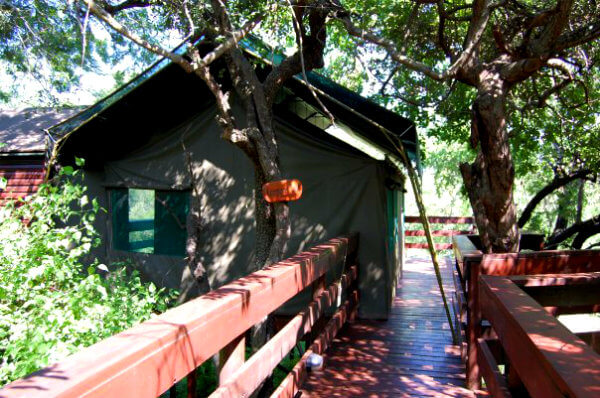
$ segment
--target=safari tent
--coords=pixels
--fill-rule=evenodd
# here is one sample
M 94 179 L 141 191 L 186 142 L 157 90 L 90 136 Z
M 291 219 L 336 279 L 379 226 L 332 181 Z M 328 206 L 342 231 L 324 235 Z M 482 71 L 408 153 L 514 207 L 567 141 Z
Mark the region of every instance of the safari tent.
M 50 130 L 51 134 L 62 137 L 54 150 L 57 162 L 63 165 L 74 164 L 76 158 L 84 158 L 84 183 L 107 211 L 97 219 L 96 225 L 104 239 L 95 254 L 103 262 L 131 260 L 138 264 L 143 277 L 159 285 L 178 289 L 186 299 L 197 294 L 197 286 L 185 259 L 186 220 L 192 183 L 199 182 L 202 198 L 202 245 L 211 288 L 215 288 L 253 271 L 254 223 L 253 166 L 241 151 L 220 138 L 220 129 L 215 120 L 216 108 L 211 94 L 200 79 L 163 59 L 116 92 Z M 416 131 L 413 123 L 316 73 L 309 73 L 309 80 L 325 106 L 335 117 L 335 125 L 327 118 L 302 78 L 291 79 L 280 94 L 274 110 L 282 167 L 287 178 L 299 179 L 304 187 L 302 199 L 290 203 L 292 236 L 287 248 L 287 256 L 330 238 L 351 232 L 359 232 L 361 317 L 382 319 L 387 318 L 402 257 L 401 248 L 404 178 L 393 146 L 402 142 L 414 162 L 419 161 Z M 394 137 L 385 136 L 382 127 Z

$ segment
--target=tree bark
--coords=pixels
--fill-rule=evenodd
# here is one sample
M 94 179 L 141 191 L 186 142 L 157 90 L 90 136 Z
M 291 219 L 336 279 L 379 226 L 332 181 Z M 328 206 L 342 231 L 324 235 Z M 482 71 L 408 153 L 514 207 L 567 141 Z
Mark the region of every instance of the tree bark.
M 478 93 L 472 107 L 471 146 L 478 149 L 476 160 L 471 164 L 462 163 L 460 168 L 473 210 L 476 222 L 485 252 L 517 252 L 519 245 L 519 231 L 517 227 L 516 211 L 513 199 L 514 168 L 508 138 L 505 103 L 510 87 L 492 66 L 480 72 L 478 78 Z

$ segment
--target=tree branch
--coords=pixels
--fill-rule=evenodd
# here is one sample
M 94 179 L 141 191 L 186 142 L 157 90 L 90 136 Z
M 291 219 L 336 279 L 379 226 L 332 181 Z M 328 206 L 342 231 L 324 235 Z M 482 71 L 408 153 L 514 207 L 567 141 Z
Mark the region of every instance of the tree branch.
M 553 53 L 557 40 L 568 24 L 569 20 L 569 16 L 571 12 L 574 0 L 557 0 L 556 7 L 551 12 L 549 16 L 543 18 L 545 23 L 541 26 L 542 30 L 536 37 L 536 39 L 530 42 L 527 49 L 527 54 L 531 57 L 549 57 L 551 53 Z M 549 12 L 545 11 L 537 15 L 543 15 Z
M 552 249 L 557 247 L 561 243 L 572 236 L 577 234 L 573 242 L 572 247 L 580 250 L 584 242 L 590 237 L 596 234 L 600 233 L 600 214 L 599 214 L 583 222 L 575 224 L 563 230 L 556 234 L 549 237 L 544 247 L 546 249 Z
M 490 0 L 480 0 L 474 2 L 473 9 L 474 9 L 467 37 L 461 54 L 448 69 L 442 72 L 438 72 L 428 65 L 422 62 L 414 60 L 399 52 L 394 42 L 380 37 L 357 26 L 350 20 L 349 13 L 345 12 L 338 12 L 336 17 L 344 26 L 346 30 L 350 35 L 379 46 L 385 49 L 395 61 L 415 71 L 423 74 L 435 80 L 442 81 L 448 80 L 456 77 L 457 73 L 470 59 L 475 51 L 478 47 L 490 17 L 490 9 L 492 4 Z
M 325 66 L 323 56 L 327 38 L 325 25 L 328 13 L 331 9 L 324 4 L 311 7 L 308 16 L 308 20 L 311 34 L 307 35 L 303 27 L 302 29 L 303 20 L 295 19 L 295 29 L 296 33 L 302 35 L 298 38 L 299 42 L 299 51 L 283 60 L 279 65 L 274 67 L 264 81 L 264 89 L 267 100 L 267 104 L 271 107 L 277 93 L 285 81 L 290 78 L 299 73 Z
M 518 221 L 518 227 L 522 229 L 531 217 L 533 212 L 539 203 L 546 197 L 559 188 L 564 186 L 577 179 L 593 179 L 589 177 L 594 174 L 592 170 L 581 170 L 566 176 L 560 177 L 556 177 L 548 184 L 539 191 L 529 202 L 523 211 Z
M 596 19 L 592 22 L 573 31 L 563 33 L 556 41 L 556 45 L 557 51 L 560 51 L 569 48 L 575 47 L 593 40 L 600 38 L 600 15 L 596 15 Z
M 117 32 L 140 46 L 153 53 L 169 59 L 183 68 L 188 72 L 192 72 L 193 69 L 190 63 L 183 57 L 154 44 L 148 42 L 135 33 L 129 30 L 104 9 L 96 4 L 94 0 L 80 0 L 89 7 L 90 11 L 98 18 L 104 22 Z
M 450 47 L 446 38 L 445 33 L 447 15 L 443 7 L 443 1 L 439 0 L 437 3 L 439 19 L 438 26 L 438 44 L 445 54 L 449 59 L 454 60 L 455 56 Z
M 90 11 L 98 18 L 104 22 L 117 32 L 140 46 L 153 53 L 169 59 L 180 66 L 189 73 L 193 72 L 199 69 L 203 66 L 207 66 L 216 60 L 233 47 L 244 37 L 262 20 L 263 16 L 259 14 L 246 23 L 240 30 L 232 32 L 228 40 L 218 46 L 202 58 L 195 58 L 192 63 L 182 56 L 145 40 L 135 33 L 131 31 L 119 22 L 110 14 L 92 0 L 80 0 L 89 7 Z
M 110 14 L 114 16 L 114 15 L 122 11 L 127 9 L 138 8 L 143 8 L 148 7 L 152 4 L 150 0 L 126 0 L 116 5 L 112 5 L 107 1 L 102 1 L 101 4 L 102 8 Z

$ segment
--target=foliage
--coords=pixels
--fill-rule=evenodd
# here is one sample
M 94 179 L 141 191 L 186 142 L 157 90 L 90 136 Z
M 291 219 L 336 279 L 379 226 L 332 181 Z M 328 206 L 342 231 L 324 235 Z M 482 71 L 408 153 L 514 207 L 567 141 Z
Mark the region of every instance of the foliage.
M 96 200 L 89 200 L 84 188 L 64 177 L 59 187 L 48 184 L 41 185 L 38 193 L 23 201 L 11 203 L 0 209 L 0 341 L 0 385 L 21 377 L 58 360 L 82 348 L 121 331 L 150 317 L 155 313 L 165 311 L 175 293 L 159 290 L 152 284 L 142 283 L 136 270 L 128 274 L 122 264 L 111 266 L 113 270 L 102 276 L 96 270 L 107 270 L 105 266 L 89 259 L 90 250 L 100 241 L 92 223 L 100 209 Z M 65 168 L 64 174 L 75 174 L 71 168 Z
M 509 83 L 510 93 L 506 101 L 508 137 L 515 167 L 517 208 L 524 208 L 530 198 L 556 176 L 567 175 L 581 169 L 589 169 L 599 172 L 600 134 L 600 106 L 598 84 L 600 73 L 600 46 L 597 39 L 600 10 L 597 2 L 575 1 L 523 1 L 493 2 L 452 0 L 441 2 L 348 0 L 343 3 L 357 27 L 395 44 L 393 49 L 376 45 L 364 36 L 349 39 L 344 26 L 336 24 L 330 37 L 335 46 L 345 49 L 335 63 L 339 70 L 330 72 L 335 78 L 350 80 L 349 87 L 365 77 L 352 73 L 355 57 L 362 57 L 361 63 L 369 74 L 372 98 L 395 109 L 415 121 L 427 137 L 427 146 L 423 148 L 426 166 L 432 168 L 436 175 L 437 197 L 464 184 L 458 169 L 459 162 L 472 162 L 469 139 L 473 115 L 471 107 L 480 89 L 477 79 L 469 80 L 460 70 L 453 79 L 431 79 L 422 73 L 425 68 L 435 71 L 443 71 L 459 57 L 467 40 L 467 30 L 472 28 L 476 7 L 492 3 L 489 20 L 476 55 L 481 71 L 496 63 L 497 67 L 505 60 L 532 59 L 532 54 L 542 48 L 551 49 L 547 56 L 553 60 L 530 75 L 525 73 Z M 548 203 L 536 213 L 527 226 L 530 230 L 551 231 L 559 207 L 556 203 Z M 535 49 L 553 34 L 549 28 L 569 19 L 561 43 L 571 42 L 558 51 L 551 52 L 558 39 Z M 423 68 L 398 61 L 393 52 L 422 64 Z M 562 12 L 560 19 L 552 18 Z
M 74 1 L 50 0 L 13 0 L 0 2 L 0 62 L 4 84 L 0 93 L 0 103 L 14 103 L 13 99 L 26 97 L 24 91 L 37 91 L 35 104 L 44 105 L 65 105 L 59 102 L 61 94 L 65 93 L 81 84 L 81 78 L 86 72 L 112 74 L 116 83 L 123 82 L 124 75 L 130 76 L 154 60 L 155 56 L 145 51 L 105 29 Z M 154 18 L 142 10 L 143 16 L 123 16 L 134 19 L 139 31 L 153 30 L 151 40 L 164 40 L 168 35 L 168 30 L 156 28 L 164 21 L 160 18 Z M 124 60 L 128 63 L 126 67 L 116 67 Z
M 332 13 L 327 25 L 327 68 L 323 73 L 414 120 L 435 146 L 422 146 L 425 164 L 435 170 L 438 194 L 463 185 L 458 166 L 460 162 L 473 162 L 474 152 L 469 146 L 471 107 L 478 93 L 463 75 L 437 82 L 414 69 L 395 61 L 388 50 L 350 35 L 336 16 L 347 14 L 357 26 L 393 43 L 397 52 L 436 71 L 443 71 L 462 53 L 476 6 L 482 1 L 466 2 L 462 0 L 431 1 L 346 0 L 340 3 L 310 2 L 303 5 L 306 9 L 327 4 L 333 9 L 343 5 L 345 13 Z M 517 181 L 515 195 L 517 208 L 523 208 L 531 196 L 553 178 L 553 172 L 566 174 L 580 168 L 600 169 L 600 100 L 599 41 L 589 39 L 597 36 L 598 3 L 577 0 L 569 7 L 567 28 L 561 38 L 571 42 L 559 51 L 542 51 L 560 62 L 543 66 L 530 76 L 512 84 L 506 103 L 508 114 L 507 125 Z M 82 1 L 18 0 L 0 5 L 0 57 L 16 69 L 34 71 L 30 62 L 43 60 L 54 75 L 49 84 L 60 89 L 76 82 L 78 66 L 91 70 L 100 62 L 114 63 L 126 54 L 133 60 L 146 62 L 154 56 L 90 17 Z M 506 56 L 524 60 L 536 58 L 537 44 L 544 48 L 543 37 L 547 35 L 561 4 L 571 2 L 551 0 L 537 1 L 522 0 L 493 3 L 477 56 L 483 67 Z M 96 1 L 115 18 L 148 42 L 167 48 L 168 39 L 181 40 L 213 29 L 207 16 L 215 12 L 212 1 L 200 0 L 180 1 L 149 0 L 145 1 Z M 289 54 L 296 49 L 291 3 L 245 1 L 227 1 L 228 14 L 233 26 L 240 26 L 258 14 L 264 15 L 260 29 L 253 32 L 271 45 L 276 52 Z M 527 229 L 550 230 L 558 207 L 549 204 L 532 218 Z M 195 26 L 189 27 L 186 7 Z M 583 39 L 577 41 L 571 40 L 578 35 Z

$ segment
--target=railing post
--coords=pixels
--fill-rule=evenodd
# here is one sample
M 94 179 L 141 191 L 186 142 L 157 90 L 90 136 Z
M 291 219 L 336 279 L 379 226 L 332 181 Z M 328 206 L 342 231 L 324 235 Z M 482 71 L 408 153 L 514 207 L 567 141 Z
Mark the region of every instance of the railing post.
M 359 244 L 357 236 L 357 240 L 353 250 L 352 251 L 348 250 L 346 257 L 345 264 L 345 269 L 348 269 L 353 266 L 356 266 L 356 273 L 357 277 L 347 288 L 347 298 L 351 300 L 353 296 L 357 299 L 354 304 L 350 309 L 348 316 L 348 322 L 353 323 L 356 319 L 358 315 L 358 309 L 360 297 L 359 283 L 360 277 L 360 268 L 358 258 L 358 246 Z M 399 282 L 397 280 L 393 282 L 396 284 Z
M 481 335 L 481 316 L 479 296 L 478 281 L 480 273 L 480 268 L 481 264 L 478 262 L 465 262 L 465 269 L 468 274 L 468 302 L 467 335 L 468 343 L 467 366 L 467 388 L 472 389 L 481 389 L 479 366 L 477 362 L 477 340 Z
M 196 391 L 197 387 L 196 380 L 196 369 L 195 369 L 187 375 L 187 398 L 197 398 L 197 394 Z
M 303 339 L 308 347 L 312 342 L 319 334 L 327 322 L 327 317 L 322 315 L 316 322 L 311 329 L 311 331 L 305 335 Z M 318 298 L 326 288 L 326 274 L 324 274 L 316 280 L 312 285 L 312 300 L 317 300 Z
M 245 334 L 242 334 L 235 339 L 219 352 L 219 385 L 223 385 L 228 381 L 232 374 L 234 374 L 245 361 L 245 347 L 246 343 Z

